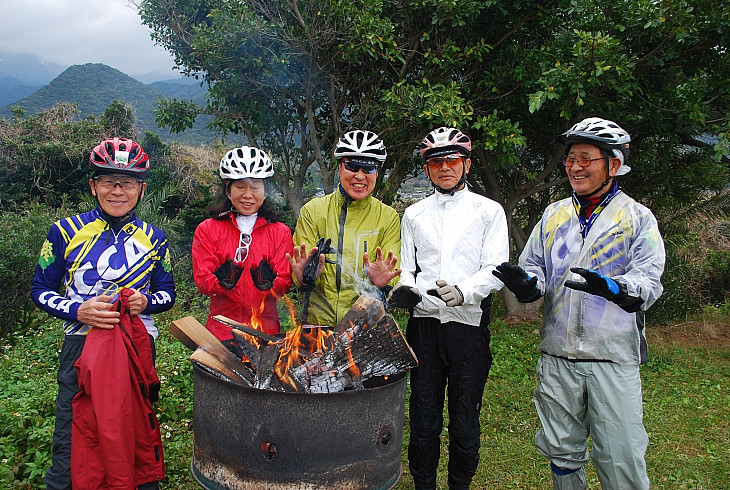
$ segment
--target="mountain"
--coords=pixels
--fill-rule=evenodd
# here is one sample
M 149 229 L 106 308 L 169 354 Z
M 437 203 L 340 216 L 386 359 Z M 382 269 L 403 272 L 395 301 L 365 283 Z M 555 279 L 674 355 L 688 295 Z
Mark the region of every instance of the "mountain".
M 11 78 L 20 82 L 20 85 L 33 86 L 41 86 L 48 83 L 62 72 L 66 68 L 54 63 L 43 63 L 36 57 L 32 55 L 11 53 L 0 50 L 0 80 L 7 78 Z
M 147 85 L 107 65 L 91 63 L 69 67 L 49 83 L 30 94 L 0 108 L 0 115 L 8 120 L 12 118 L 12 107 L 18 106 L 31 115 L 49 108 L 60 102 L 70 102 L 78 105 L 82 117 L 91 114 L 98 116 L 104 112 L 112 101 L 116 99 L 126 102 L 134 108 L 137 124 L 142 132 L 146 130 L 157 133 L 163 141 L 182 141 L 194 144 L 213 141 L 216 137 L 215 133 L 206 129 L 207 120 L 199 119 L 194 128 L 179 135 L 172 135 L 165 129 L 158 128 L 155 119 L 154 111 L 157 107 L 157 99 L 174 98 L 191 100 L 198 104 L 204 103 L 207 90 L 197 82 L 171 80 L 158 82 Z
M 40 86 L 31 86 L 22 81 L 12 77 L 8 77 L 4 78 L 0 78 L 0 107 L 13 103 L 31 94 L 40 88 Z

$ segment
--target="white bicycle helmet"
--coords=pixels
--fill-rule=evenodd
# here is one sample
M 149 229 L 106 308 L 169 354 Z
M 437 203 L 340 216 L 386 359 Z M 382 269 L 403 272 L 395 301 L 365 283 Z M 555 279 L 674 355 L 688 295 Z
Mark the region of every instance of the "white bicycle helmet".
M 620 159 L 622 164 L 617 173 L 617 176 L 627 174 L 631 169 L 625 164 L 629 155 L 629 148 L 631 139 L 629 134 L 616 123 L 609 120 L 597 117 L 589 117 L 575 124 L 567 131 L 561 134 L 555 139 L 566 146 L 566 150 L 569 151 L 571 146 L 576 143 L 590 143 L 604 150 L 611 152 L 616 157 Z
M 272 161 L 266 153 L 258 148 L 246 146 L 242 146 L 231 150 L 223 157 L 220 163 L 219 174 L 222 179 L 229 180 L 235 180 L 249 178 L 265 179 L 274 175 L 274 169 Z
M 370 131 L 364 130 L 354 130 L 344 134 L 337 143 L 334 150 L 334 156 L 336 160 L 346 157 L 358 157 L 374 159 L 382 164 L 386 159 L 387 153 L 385 145 L 378 135 Z
M 420 144 L 420 155 L 425 159 L 435 156 L 445 155 L 458 151 L 463 153 L 466 157 L 470 156 L 472 146 L 470 138 L 456 128 L 445 127 L 441 127 L 432 131 L 424 137 Z

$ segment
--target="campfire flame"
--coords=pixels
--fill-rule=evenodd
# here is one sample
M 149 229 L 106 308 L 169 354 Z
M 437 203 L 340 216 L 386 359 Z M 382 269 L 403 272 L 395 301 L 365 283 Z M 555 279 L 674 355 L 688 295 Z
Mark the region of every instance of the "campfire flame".
M 239 357 L 248 367 L 250 374 L 245 376 L 252 387 L 263 389 L 281 389 L 291 391 L 316 393 L 340 391 L 349 387 L 361 390 L 364 382 L 375 376 L 384 376 L 413 367 L 417 362 L 395 322 L 383 309 L 382 298 L 375 298 L 370 295 L 361 295 L 342 321 L 334 326 L 304 325 L 297 321 L 296 309 L 292 301 L 286 296 L 280 298 L 287 307 L 293 327 L 287 330 L 283 336 L 266 334 L 261 321 L 264 305 L 253 308 L 249 326 L 221 316 L 213 318 L 232 327 L 234 336 L 240 348 Z

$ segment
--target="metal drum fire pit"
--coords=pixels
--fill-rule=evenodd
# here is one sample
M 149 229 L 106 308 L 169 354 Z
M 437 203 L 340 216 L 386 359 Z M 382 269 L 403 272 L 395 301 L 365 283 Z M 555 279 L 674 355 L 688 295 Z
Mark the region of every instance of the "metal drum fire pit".
M 194 445 L 191 469 L 194 477 L 201 486 L 210 490 L 229 489 L 343 489 L 392 489 L 401 476 L 401 455 L 406 387 L 406 373 L 391 377 L 386 384 L 374 388 L 321 394 L 291 393 L 257 389 L 235 384 L 212 375 L 194 365 Z

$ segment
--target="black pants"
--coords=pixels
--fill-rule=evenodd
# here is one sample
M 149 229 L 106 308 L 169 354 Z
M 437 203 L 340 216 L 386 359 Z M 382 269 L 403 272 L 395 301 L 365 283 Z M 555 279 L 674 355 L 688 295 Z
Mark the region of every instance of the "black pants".
M 440 451 L 440 437 L 443 427 L 443 413 L 445 394 L 448 388 L 449 442 L 448 483 L 450 489 L 468 489 L 479 462 L 480 434 L 480 413 L 483 393 L 492 361 L 489 345 L 490 333 L 486 326 L 477 327 L 453 322 L 442 324 L 437 319 L 412 317 L 408 323 L 406 334 L 407 340 L 418 358 L 419 366 L 410 372 L 411 394 L 409 408 L 410 424 L 409 467 L 417 490 L 436 489 L 436 477 Z
M 77 335 L 66 335 L 59 358 L 59 368 L 57 373 L 58 391 L 56 399 L 56 418 L 53 438 L 52 465 L 46 470 L 45 481 L 47 490 L 71 490 L 71 440 L 73 416 L 72 407 L 73 398 L 79 391 L 77 374 L 74 365 L 81 355 L 87 336 Z M 157 482 L 152 482 L 139 488 L 152 489 L 157 488 Z M 155 347 L 154 338 L 150 336 L 153 359 L 155 358 Z

